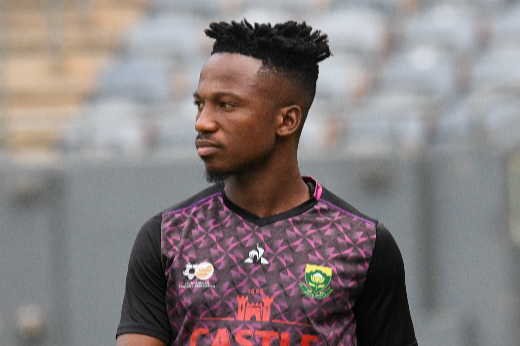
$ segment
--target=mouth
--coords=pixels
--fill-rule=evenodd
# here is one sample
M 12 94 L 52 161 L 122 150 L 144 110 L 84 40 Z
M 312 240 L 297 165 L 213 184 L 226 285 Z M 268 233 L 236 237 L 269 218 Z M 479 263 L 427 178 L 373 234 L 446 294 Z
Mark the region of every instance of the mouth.
M 221 146 L 217 143 L 213 141 L 205 139 L 197 139 L 195 142 L 199 157 L 205 157 L 213 154 L 217 151 L 220 150 Z

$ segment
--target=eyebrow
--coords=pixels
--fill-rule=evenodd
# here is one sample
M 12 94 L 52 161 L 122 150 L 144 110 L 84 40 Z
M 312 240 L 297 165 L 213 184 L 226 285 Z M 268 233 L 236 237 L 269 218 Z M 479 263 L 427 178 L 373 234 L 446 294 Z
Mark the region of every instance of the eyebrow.
M 214 98 L 221 98 L 226 96 L 235 98 L 241 100 L 242 98 L 241 96 L 235 93 L 231 92 L 218 92 L 211 95 Z M 198 98 L 199 99 L 201 98 L 199 93 L 198 92 L 194 92 L 193 95 L 194 98 Z

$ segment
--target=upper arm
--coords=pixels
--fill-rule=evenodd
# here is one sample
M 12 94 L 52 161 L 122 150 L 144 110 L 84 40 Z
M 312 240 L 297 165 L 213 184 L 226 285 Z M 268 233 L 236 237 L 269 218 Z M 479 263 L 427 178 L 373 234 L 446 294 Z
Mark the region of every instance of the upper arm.
M 166 346 L 166 343 L 158 339 L 149 336 L 138 334 L 123 334 L 118 337 L 116 345 L 119 346 Z
M 364 286 L 356 301 L 353 309 L 356 321 L 356 328 L 359 345 L 384 346 L 407 346 L 416 345 L 414 329 L 410 314 L 406 290 L 404 265 L 401 253 L 391 234 L 382 225 L 378 225 L 376 237 L 376 243 Z
M 116 334 L 118 338 L 125 334 L 132 334 L 147 335 L 167 343 L 171 341 L 172 333 L 165 304 L 166 288 L 166 279 L 160 256 L 161 246 L 161 216 L 158 215 L 146 223 L 138 233 L 130 257 L 126 281 L 125 293 L 121 313 L 121 319 Z

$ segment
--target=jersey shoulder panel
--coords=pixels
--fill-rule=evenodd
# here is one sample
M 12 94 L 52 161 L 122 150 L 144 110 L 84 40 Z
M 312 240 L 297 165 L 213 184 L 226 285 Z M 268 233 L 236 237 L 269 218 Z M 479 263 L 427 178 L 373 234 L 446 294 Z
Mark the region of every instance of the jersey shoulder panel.
M 322 190 L 320 200 L 324 202 L 327 202 L 333 205 L 354 217 L 362 220 L 367 221 L 376 225 L 378 224 L 378 221 L 362 213 L 347 202 L 330 191 L 322 186 Z
M 351 292 L 350 296 L 354 301 L 362 290 L 364 286 L 368 271 L 371 263 L 377 236 L 378 221 L 360 212 L 350 204 L 327 189 L 318 185 L 320 190 L 319 197 L 319 205 L 326 206 L 325 208 L 320 208 L 320 214 L 329 216 L 335 225 L 342 230 L 344 238 L 348 244 L 353 244 L 355 249 L 355 255 L 351 254 L 348 258 L 348 265 L 355 265 L 359 270 L 355 271 L 356 274 L 355 279 L 357 290 Z
M 173 214 L 181 210 L 188 208 L 193 205 L 198 203 L 203 200 L 216 194 L 221 194 L 225 186 L 222 184 L 215 184 L 186 199 L 183 201 L 165 210 L 161 213 L 163 217 L 169 215 Z

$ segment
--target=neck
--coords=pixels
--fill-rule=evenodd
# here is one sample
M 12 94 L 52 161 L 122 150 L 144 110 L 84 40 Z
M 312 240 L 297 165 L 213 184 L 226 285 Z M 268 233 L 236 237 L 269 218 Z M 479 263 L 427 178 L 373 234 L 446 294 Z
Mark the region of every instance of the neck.
M 310 192 L 308 187 L 302 178 L 296 161 L 288 164 L 273 172 L 272 170 L 253 170 L 240 174 L 234 175 L 226 179 L 225 186 L 226 195 L 232 201 L 239 206 L 260 217 L 266 217 L 272 215 L 278 214 L 291 209 L 310 199 Z

